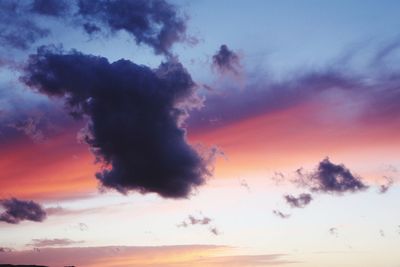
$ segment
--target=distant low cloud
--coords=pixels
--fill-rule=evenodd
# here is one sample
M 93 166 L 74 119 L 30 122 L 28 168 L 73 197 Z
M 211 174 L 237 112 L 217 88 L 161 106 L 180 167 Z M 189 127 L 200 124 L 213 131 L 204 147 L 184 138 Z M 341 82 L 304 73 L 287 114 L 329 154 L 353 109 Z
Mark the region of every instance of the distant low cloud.
M 330 234 L 336 237 L 338 237 L 339 233 L 338 235 L 338 229 L 336 227 L 332 227 L 328 230 Z
M 379 188 L 379 193 L 383 194 L 387 192 L 389 189 L 390 188 L 393 186 L 394 182 L 393 178 L 386 176 L 384 176 L 385 182 L 385 183 L 380 185 Z
M 183 266 L 200 267 L 204 266 L 213 267 L 244 266 L 286 266 L 291 263 L 294 263 L 293 256 L 289 261 L 287 254 L 278 254 L 238 255 L 236 249 L 227 246 L 199 245 L 182 245 L 180 246 L 159 246 L 139 247 L 125 246 L 115 247 L 111 246 L 105 247 L 78 247 L 44 248 L 40 249 L 40 254 L 33 250 L 15 251 L 8 253 L 0 253 L 0 262 L 6 262 L 12 264 L 41 264 L 45 263 L 50 266 L 115 266 L 115 262 L 121 259 L 127 260 L 120 267 L 132 267 L 155 266 L 160 267 Z M 224 256 L 214 256 L 222 252 Z
M 29 246 L 38 248 L 47 247 L 59 247 L 72 245 L 84 243 L 84 241 L 75 241 L 70 239 L 64 238 L 60 239 L 56 238 L 57 239 L 32 239 L 32 242 L 26 245 Z
M 287 219 L 291 216 L 290 214 L 286 214 L 278 210 L 274 210 L 272 211 L 274 215 L 283 219 Z
M 356 192 L 365 191 L 369 186 L 363 183 L 361 179 L 353 174 L 342 164 L 335 164 L 330 161 L 329 158 L 326 158 L 320 162 L 315 170 L 310 173 L 303 173 L 303 171 L 297 171 L 298 176 L 299 174 L 299 179 L 294 182 L 298 183 L 300 186 L 309 188 L 312 191 L 320 193 L 328 193 L 335 194 L 352 193 Z
M 190 215 L 183 221 L 179 224 L 178 223 L 177 227 L 182 227 L 186 228 L 186 227 L 195 225 L 210 226 L 209 229 L 210 232 L 215 235 L 219 235 L 220 232 L 219 231 L 217 228 L 217 227 L 211 225 L 211 224 L 213 220 L 212 219 L 201 214 L 197 218 L 196 216 Z
M 0 205 L 4 210 L 0 215 L 0 222 L 5 222 L 11 224 L 17 224 L 25 220 L 37 222 L 43 222 L 46 218 L 46 213 L 44 209 L 43 209 L 41 205 L 35 202 L 31 201 L 20 200 L 15 198 L 5 199 L 0 200 Z
M 248 183 L 245 179 L 240 179 L 240 186 L 241 186 L 247 190 L 249 192 L 251 191 L 250 187 Z
M 190 225 L 198 225 L 196 224 L 203 225 L 207 225 L 213 220 L 209 218 L 204 216 L 202 217 L 196 218 L 195 216 L 191 215 L 189 215 L 187 220 L 183 221 L 179 226 L 186 227 Z
M 238 75 L 241 67 L 240 64 L 239 56 L 234 52 L 229 49 L 227 45 L 223 44 L 225 45 L 221 45 L 219 50 L 213 57 L 212 67 L 222 74 L 229 73 L 236 75 Z
M 309 204 L 313 199 L 311 194 L 306 193 L 302 193 L 296 197 L 292 195 L 284 195 L 284 198 L 289 205 L 293 208 L 303 208 Z
M 9 253 L 13 251 L 13 249 L 12 248 L 4 247 L 0 247 L 0 253 Z
M 381 229 L 380 228 L 379 233 L 381 237 L 385 237 L 385 232 Z

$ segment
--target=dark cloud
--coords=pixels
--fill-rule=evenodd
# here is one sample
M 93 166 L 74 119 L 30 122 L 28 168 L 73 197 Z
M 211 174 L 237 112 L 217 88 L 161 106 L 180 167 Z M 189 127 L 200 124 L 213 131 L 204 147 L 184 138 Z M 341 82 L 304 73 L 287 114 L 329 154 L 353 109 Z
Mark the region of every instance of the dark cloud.
M 305 193 L 303 193 L 299 195 L 296 197 L 292 195 L 285 195 L 284 198 L 289 205 L 293 208 L 303 208 L 309 204 L 313 199 L 311 194 Z
M 89 229 L 88 225 L 84 223 L 78 223 L 78 225 L 77 226 L 80 231 L 88 231 Z
M 84 21 L 83 27 L 88 34 L 98 32 L 99 28 L 113 32 L 124 30 L 133 36 L 138 44 L 142 43 L 151 46 L 157 54 L 169 54 L 169 50 L 175 42 L 182 41 L 186 39 L 185 33 L 186 29 L 186 18 L 180 15 L 176 7 L 163 0 L 137 0 L 133 1 L 117 0 L 113 1 L 103 0 L 90 1 L 82 0 L 78 0 L 78 7 L 79 9 L 78 14 L 83 17 Z
M 189 215 L 188 218 L 183 221 L 179 224 L 178 223 L 177 227 L 181 227 L 186 228 L 190 226 L 196 225 L 207 226 L 205 225 L 210 225 L 210 227 L 208 229 L 210 232 L 211 233 L 215 235 L 219 235 L 221 233 L 220 232 L 216 226 L 212 226 L 211 224 L 213 220 L 212 219 L 201 214 L 200 215 L 199 217 L 192 216 L 194 215 Z
M 202 215 L 200 216 L 202 217 L 197 218 L 194 216 L 193 215 L 189 215 L 186 221 L 185 219 L 180 225 L 179 223 L 178 227 L 187 227 L 190 225 L 207 225 L 211 223 L 212 219 L 209 218 Z
M 249 193 L 251 190 L 249 185 L 245 179 L 241 179 L 240 182 L 240 186 L 244 187 Z
M 211 227 L 210 229 L 209 227 L 210 232 L 215 235 L 220 235 L 220 231 L 215 227 Z
M 97 33 L 101 32 L 101 30 L 97 25 L 90 23 L 84 23 L 83 26 L 84 31 L 89 34 L 91 35 Z
M 290 214 L 286 214 L 278 210 L 273 210 L 273 212 L 272 210 L 273 214 L 283 219 L 286 219 L 290 217 L 291 216 Z
M 239 57 L 236 53 L 232 51 L 224 44 L 225 45 L 221 45 L 219 51 L 212 57 L 213 61 L 212 63 L 212 67 L 222 74 L 229 73 L 233 73 L 231 74 L 237 75 L 239 74 L 240 64 Z
M 173 61 L 162 63 L 158 69 L 153 70 L 147 67 L 137 65 L 127 60 L 120 60 L 110 64 L 105 58 L 82 54 L 75 51 L 67 54 L 43 47 L 38 50 L 38 54 L 31 56 L 24 75 L 21 79 L 29 86 L 48 96 L 64 98 L 70 114 L 77 118 L 89 117 L 88 131 L 85 138 L 98 160 L 106 166 L 96 176 L 103 186 L 115 189 L 122 193 L 134 190 L 144 193 L 154 192 L 164 197 L 177 198 L 188 197 L 193 188 L 204 183 L 206 177 L 211 174 L 208 166 L 213 155 L 201 155 L 186 142 L 186 133 L 182 125 L 188 111 L 195 105 L 195 85 L 190 76 L 180 63 Z
M 43 222 L 46 218 L 46 213 L 44 209 L 39 204 L 32 201 L 27 201 L 21 200 L 14 198 L 9 199 L 4 199 L 0 200 L 0 206 L 5 210 L 0 213 L 0 221 L 12 224 L 17 224 L 22 221 L 26 220 L 38 222 Z
M 32 7 L 31 12 L 43 15 L 50 16 L 60 17 L 64 15 L 70 10 L 70 6 L 68 5 L 73 1 L 61 0 L 34 0 L 32 3 Z
M 13 249 L 6 247 L 0 247 L 0 253 L 8 253 L 13 251 Z
M 29 0 L 25 1 L 11 0 L 2 0 L 0 4 L 0 44 L 5 46 L 24 50 L 29 48 L 38 40 L 48 36 L 52 33 L 51 29 L 44 24 L 50 25 L 49 18 L 55 20 L 72 27 L 81 26 L 86 33 L 93 34 L 102 32 L 107 37 L 118 31 L 125 31 L 135 38 L 136 44 L 145 44 L 153 48 L 157 54 L 171 55 L 170 50 L 173 44 L 180 41 L 192 42 L 192 38 L 186 36 L 186 25 L 187 17 L 181 14 L 177 7 L 163 0 L 137 0 L 133 1 L 119 0 L 95 0 L 91 1 L 81 0 Z M 44 18 L 48 20 L 43 23 L 38 23 Z
M 29 246 L 38 248 L 45 247 L 56 247 L 67 246 L 71 245 L 84 243 L 84 241 L 75 241 L 70 239 L 64 238 L 60 239 L 56 238 L 57 239 L 32 239 L 32 242 L 26 246 Z
M 340 194 L 350 192 L 355 192 L 367 190 L 368 186 L 364 184 L 360 178 L 354 175 L 342 164 L 338 165 L 330 162 L 329 158 L 326 158 L 320 162 L 316 170 L 312 172 L 307 174 L 303 174 L 302 172 L 298 172 L 299 176 L 299 180 L 295 181 L 300 184 L 299 185 L 310 188 L 310 190 L 321 193 L 327 193 Z
M 385 237 L 385 232 L 381 229 L 380 228 L 379 233 L 381 237 Z
M 387 192 L 389 189 L 390 188 L 393 186 L 394 182 L 393 178 L 386 176 L 384 176 L 385 182 L 385 183 L 380 185 L 379 188 L 379 193 L 383 194 Z
M 330 234 L 336 237 L 338 237 L 339 233 L 338 235 L 338 229 L 336 227 L 332 227 L 328 230 Z
M 0 2 L 0 46 L 10 48 L 22 49 L 23 50 L 28 49 L 33 43 L 42 38 L 46 37 L 51 33 L 48 29 L 41 26 L 33 20 L 30 14 L 28 5 L 26 1 L 4 0 Z
M 285 179 L 285 175 L 281 172 L 279 172 L 275 171 L 274 174 L 271 179 L 275 182 L 276 185 L 278 185 L 282 183 L 282 181 L 283 183 Z

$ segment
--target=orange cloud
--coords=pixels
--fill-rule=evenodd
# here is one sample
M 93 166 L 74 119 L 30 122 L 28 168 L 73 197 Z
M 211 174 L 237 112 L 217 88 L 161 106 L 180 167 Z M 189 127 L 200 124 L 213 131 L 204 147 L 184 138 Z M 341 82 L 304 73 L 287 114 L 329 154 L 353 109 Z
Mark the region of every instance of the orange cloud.
M 112 246 L 108 247 L 47 248 L 41 249 L 38 251 L 16 251 L 0 253 L 0 261 L 15 264 L 38 264 L 50 266 L 61 266 L 70 265 L 92 267 L 126 267 L 153 266 L 161 267 L 184 266 L 214 267 L 233 266 L 275 266 L 293 263 L 283 258 L 287 255 L 277 254 L 251 255 L 236 255 L 230 254 L 232 249 L 224 246 L 202 245 L 181 245 L 179 246 L 139 247 L 129 247 L 125 246 L 121 247 Z

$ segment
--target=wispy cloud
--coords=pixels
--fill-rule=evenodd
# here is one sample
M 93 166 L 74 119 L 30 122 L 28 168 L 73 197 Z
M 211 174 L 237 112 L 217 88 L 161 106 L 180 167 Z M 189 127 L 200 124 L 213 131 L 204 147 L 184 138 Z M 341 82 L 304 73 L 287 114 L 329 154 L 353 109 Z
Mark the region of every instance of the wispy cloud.
M 204 266 L 216 267 L 231 266 L 269 266 L 286 265 L 295 261 L 286 259 L 289 255 L 281 254 L 239 255 L 230 253 L 232 248 L 223 246 L 201 245 L 187 245 L 185 246 L 140 247 L 128 247 L 124 246 L 116 247 L 98 247 L 54 248 L 44 248 L 40 249 L 40 253 L 30 250 L 22 251 L 15 251 L 8 253 L 0 253 L 0 261 L 15 264 L 36 264 L 54 266 L 68 266 L 72 265 L 79 266 L 88 266 L 92 267 L 97 266 L 110 267 L 114 266 L 127 267 L 151 266 L 156 267 L 189 266 L 199 267 Z
M 43 239 L 32 239 L 31 243 L 27 244 L 27 246 L 36 247 L 40 248 L 43 247 L 53 247 L 68 246 L 72 245 L 81 244 L 85 242 L 86 241 L 76 241 L 66 238 L 65 238 L 45 239 L 47 238 Z
M 292 215 L 284 213 L 278 210 L 274 210 L 272 211 L 274 215 L 283 219 L 287 219 Z

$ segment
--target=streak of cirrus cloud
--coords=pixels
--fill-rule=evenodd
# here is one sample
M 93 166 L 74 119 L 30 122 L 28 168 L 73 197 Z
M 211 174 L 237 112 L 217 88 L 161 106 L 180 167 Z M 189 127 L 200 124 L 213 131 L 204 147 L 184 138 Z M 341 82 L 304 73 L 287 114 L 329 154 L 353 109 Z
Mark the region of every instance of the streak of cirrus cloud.
M 206 108 L 193 112 L 189 122 L 190 127 L 200 131 L 222 127 L 251 118 L 256 117 L 301 105 L 306 105 L 317 102 L 325 105 L 325 109 L 331 108 L 332 100 L 336 106 L 342 106 L 344 111 L 350 116 L 356 117 L 359 123 L 374 124 L 380 122 L 394 122 L 399 124 L 400 109 L 398 103 L 400 99 L 400 68 L 396 65 L 387 65 L 387 58 L 395 57 L 400 50 L 399 40 L 395 40 L 380 48 L 376 48 L 372 55 L 365 56 L 370 59 L 366 64 L 370 68 L 364 68 L 361 72 L 351 68 L 349 63 L 330 65 L 316 69 L 303 69 L 275 80 L 270 73 L 247 73 L 250 78 L 244 88 L 228 85 L 230 88 L 224 88 L 225 84 L 213 85 L 213 89 L 220 87 L 218 93 L 208 94 L 204 104 Z M 239 60 L 237 55 L 226 47 L 221 45 L 221 49 L 213 58 L 212 66 L 223 71 L 232 70 Z M 354 53 L 354 57 L 360 56 Z

